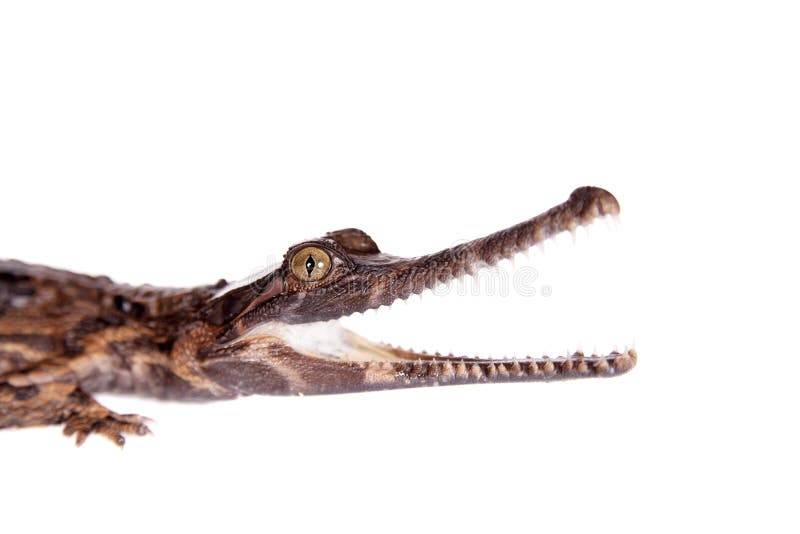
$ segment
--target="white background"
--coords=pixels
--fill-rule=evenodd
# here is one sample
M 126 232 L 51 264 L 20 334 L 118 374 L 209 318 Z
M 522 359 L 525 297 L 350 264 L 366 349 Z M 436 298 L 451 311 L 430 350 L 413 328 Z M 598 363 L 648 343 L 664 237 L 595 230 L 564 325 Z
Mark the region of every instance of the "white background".
M 799 16 L 794 2 L 290 2 L 3 2 L 0 14 L 0 256 L 112 276 L 123 282 L 190 285 L 246 276 L 296 242 L 347 225 L 364 228 L 390 253 L 415 256 L 507 226 L 562 201 L 576 185 L 600 185 L 615 193 L 623 206 L 622 231 L 558 244 L 536 265 L 553 296 L 525 301 L 488 297 L 484 314 L 468 295 L 433 320 L 406 316 L 389 327 L 401 342 L 435 337 L 445 344 L 471 339 L 502 350 L 524 338 L 532 353 L 579 344 L 635 343 L 641 359 L 633 373 L 611 380 L 441 388 L 315 398 L 258 397 L 198 406 L 102 395 L 110 409 L 152 416 L 156 437 L 130 438 L 123 452 L 96 436 L 78 450 L 54 428 L 0 431 L 2 532 L 294 531 L 625 531 L 725 530 L 798 531 L 798 397 L 796 213 L 800 138 Z

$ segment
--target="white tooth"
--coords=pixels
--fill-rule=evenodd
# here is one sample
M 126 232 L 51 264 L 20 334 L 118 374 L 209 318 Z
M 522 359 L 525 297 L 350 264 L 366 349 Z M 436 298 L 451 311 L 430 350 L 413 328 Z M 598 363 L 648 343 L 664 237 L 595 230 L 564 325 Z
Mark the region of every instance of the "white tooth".
M 459 296 L 463 296 L 467 295 L 470 287 L 472 287 L 473 282 L 474 278 L 472 274 L 465 274 L 459 281 L 456 288 L 456 294 Z
M 453 292 L 453 290 L 456 286 L 453 284 L 440 284 L 434 292 L 433 292 L 435 296 L 439 297 L 446 296 Z

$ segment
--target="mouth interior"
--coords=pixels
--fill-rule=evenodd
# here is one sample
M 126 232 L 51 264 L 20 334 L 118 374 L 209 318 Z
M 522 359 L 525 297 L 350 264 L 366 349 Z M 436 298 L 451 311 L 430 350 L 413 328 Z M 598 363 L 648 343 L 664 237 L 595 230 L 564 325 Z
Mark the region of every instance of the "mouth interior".
M 601 219 L 586 227 L 578 228 L 575 234 L 563 233 L 528 251 L 438 287 L 379 308 L 329 321 L 292 325 L 274 322 L 258 326 L 257 333 L 278 337 L 297 351 L 310 356 L 349 361 L 392 361 L 424 358 L 505 359 L 548 356 L 555 357 L 581 352 L 602 355 L 632 347 L 626 276 L 630 263 L 623 256 L 623 233 L 614 221 Z

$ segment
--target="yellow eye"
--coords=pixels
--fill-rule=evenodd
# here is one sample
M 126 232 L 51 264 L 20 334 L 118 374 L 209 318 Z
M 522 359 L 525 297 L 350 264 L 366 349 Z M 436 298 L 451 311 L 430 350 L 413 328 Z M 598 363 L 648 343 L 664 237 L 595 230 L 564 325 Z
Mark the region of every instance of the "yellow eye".
M 321 248 L 308 246 L 301 249 L 295 253 L 291 260 L 291 269 L 293 273 L 299 280 L 308 282 L 321 280 L 328 274 L 331 268 L 331 259 L 328 253 Z

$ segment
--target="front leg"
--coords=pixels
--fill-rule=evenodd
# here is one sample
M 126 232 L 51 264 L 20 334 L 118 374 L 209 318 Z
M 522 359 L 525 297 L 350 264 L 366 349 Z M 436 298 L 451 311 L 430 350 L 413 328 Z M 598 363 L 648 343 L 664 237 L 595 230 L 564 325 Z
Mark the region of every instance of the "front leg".
M 146 419 L 140 416 L 118 414 L 106 408 L 75 384 L 53 382 L 38 385 L 16 386 L 6 383 L 0 385 L 0 428 L 64 424 L 64 432 L 66 436 L 76 435 L 76 444 L 81 445 L 91 433 L 95 433 L 105 436 L 121 447 L 125 442 L 124 434 L 147 435 L 150 431 L 145 423 Z

